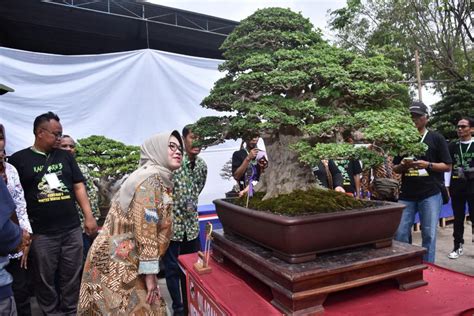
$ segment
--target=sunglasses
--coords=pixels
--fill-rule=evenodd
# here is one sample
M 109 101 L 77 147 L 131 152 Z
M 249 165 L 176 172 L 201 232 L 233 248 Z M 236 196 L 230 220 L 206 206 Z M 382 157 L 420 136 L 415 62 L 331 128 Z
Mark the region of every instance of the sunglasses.
M 178 149 L 180 153 L 183 153 L 183 149 L 177 144 L 173 142 L 170 142 L 168 145 L 169 149 L 173 152 L 176 152 Z
M 459 129 L 463 129 L 468 128 L 471 126 L 465 125 L 457 125 L 458 130 Z

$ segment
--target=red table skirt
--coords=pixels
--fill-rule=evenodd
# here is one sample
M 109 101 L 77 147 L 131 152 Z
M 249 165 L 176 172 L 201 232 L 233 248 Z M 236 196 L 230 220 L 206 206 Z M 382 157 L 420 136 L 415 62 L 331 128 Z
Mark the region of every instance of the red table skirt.
M 330 294 L 323 305 L 325 309 L 325 315 L 474 315 L 474 277 L 459 273 L 433 265 L 429 265 L 428 269 L 424 271 L 424 279 L 428 282 L 428 286 L 424 286 L 408 291 L 399 291 L 396 281 L 389 280 L 348 290 Z M 250 315 L 254 316 L 267 315 L 282 315 L 279 311 L 271 305 L 271 293 L 268 287 L 252 276 L 227 260 L 223 265 L 211 260 L 212 273 L 200 275 L 192 268 L 197 259 L 197 254 L 179 256 L 180 263 L 187 275 L 188 298 L 191 315 Z

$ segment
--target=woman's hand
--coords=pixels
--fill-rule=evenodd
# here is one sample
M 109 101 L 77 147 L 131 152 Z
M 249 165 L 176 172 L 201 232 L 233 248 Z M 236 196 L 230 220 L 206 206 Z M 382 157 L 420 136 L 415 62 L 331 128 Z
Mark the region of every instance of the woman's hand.
M 24 251 L 25 248 L 30 246 L 31 242 L 31 236 L 29 233 L 29 232 L 24 229 L 22 229 L 22 238 L 20 243 L 16 249 L 15 251 L 17 252 Z
M 248 194 L 249 188 L 249 186 L 246 186 L 246 188 L 238 193 L 238 196 L 241 197 L 246 196 L 244 195 Z
M 27 264 L 29 251 L 30 249 L 30 244 L 23 249 L 23 254 L 21 258 L 20 265 L 21 268 L 27 269 Z
M 161 295 L 159 287 L 157 283 L 156 275 L 154 274 L 149 274 L 145 275 L 145 283 L 147 291 L 147 293 L 146 302 L 151 305 L 156 301 L 160 299 Z
M 338 186 L 334 189 L 336 192 L 345 193 L 345 191 L 343 187 L 339 186 Z

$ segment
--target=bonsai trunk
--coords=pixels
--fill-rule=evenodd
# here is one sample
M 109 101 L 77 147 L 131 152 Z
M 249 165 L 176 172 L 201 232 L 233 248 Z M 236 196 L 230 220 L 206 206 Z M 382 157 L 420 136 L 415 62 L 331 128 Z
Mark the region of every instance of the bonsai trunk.
M 128 175 L 127 175 L 119 179 L 114 178 L 106 176 L 101 177 L 99 180 L 94 183 L 98 189 L 99 207 L 101 210 L 101 214 L 104 218 L 106 216 L 111 204 L 111 201 L 116 192 L 119 190 L 121 185 L 124 181 Z
M 268 138 L 264 137 L 265 145 L 268 155 L 269 163 L 268 167 L 262 175 L 258 190 L 267 192 L 263 199 L 273 198 L 281 194 L 288 194 L 295 190 L 306 190 L 317 186 L 311 167 L 303 164 L 299 162 L 297 154 L 288 147 L 301 139 L 301 136 L 285 135 L 280 134 L 279 138 Z

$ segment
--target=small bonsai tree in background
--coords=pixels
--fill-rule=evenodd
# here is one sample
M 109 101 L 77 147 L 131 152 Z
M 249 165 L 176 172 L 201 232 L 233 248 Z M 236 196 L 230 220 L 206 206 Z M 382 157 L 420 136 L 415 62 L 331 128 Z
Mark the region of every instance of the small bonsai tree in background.
M 221 169 L 220 175 L 222 179 L 227 180 L 233 180 L 234 178 L 232 172 L 232 159 L 229 159 L 223 166 Z
M 409 98 L 407 88 L 397 83 L 402 77 L 389 60 L 378 54 L 368 58 L 332 46 L 323 40 L 319 31 L 315 30 L 310 22 L 300 14 L 281 8 L 268 8 L 257 11 L 242 21 L 221 45 L 226 61 L 219 67 L 226 75 L 216 82 L 209 96 L 201 102 L 204 107 L 233 114 L 219 117 L 206 117 L 199 120 L 193 128 L 201 136 L 203 145 L 212 145 L 228 139 L 244 138 L 258 133 L 264 140 L 270 162 L 268 168 L 261 179 L 263 184 L 261 190 L 266 192 L 265 199 L 299 190 L 306 190 L 316 186 L 311 168 L 320 158 L 361 158 L 373 164 L 377 156 L 364 148 L 355 150 L 353 146 L 340 143 L 342 132 L 347 129 L 358 130 L 368 143 L 373 143 L 394 155 L 418 152 L 424 148 L 419 143 L 419 136 L 411 121 L 408 111 Z
M 457 139 L 456 124 L 461 118 L 467 116 L 474 117 L 474 84 L 470 81 L 460 81 L 449 87 L 442 100 L 437 103 L 433 106 L 433 118 L 431 122 L 432 127 L 442 134 L 446 138 L 450 140 Z
M 79 146 L 77 148 L 77 161 L 88 166 L 92 176 L 99 180 L 94 182 L 99 191 L 99 205 L 101 210 L 108 210 L 112 196 L 117 190 L 122 178 L 126 175 L 134 171 L 138 166 L 140 150 L 138 146 L 134 146 L 126 145 L 120 142 L 101 136 L 94 135 L 89 137 L 78 140 Z

